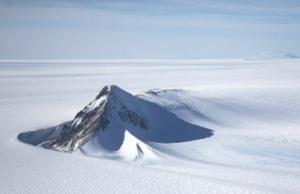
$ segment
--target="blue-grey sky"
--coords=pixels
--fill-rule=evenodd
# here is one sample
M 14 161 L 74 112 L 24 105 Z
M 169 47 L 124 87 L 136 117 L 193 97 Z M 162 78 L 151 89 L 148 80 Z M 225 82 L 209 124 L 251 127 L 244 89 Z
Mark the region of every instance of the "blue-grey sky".
M 151 0 L 42 0 L 0 0 L 0 59 L 133 59 L 166 58 L 178 59 L 217 58 L 238 58 L 256 53 L 265 50 L 281 50 L 300 55 L 300 0 L 294 0 Z

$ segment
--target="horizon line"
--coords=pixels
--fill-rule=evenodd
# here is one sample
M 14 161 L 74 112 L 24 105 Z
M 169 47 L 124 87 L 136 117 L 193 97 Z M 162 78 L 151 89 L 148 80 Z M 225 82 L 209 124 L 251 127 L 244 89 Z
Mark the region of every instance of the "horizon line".
M 240 58 L 222 59 L 215 59 L 211 58 L 205 59 L 157 59 L 153 58 L 155 59 L 0 59 L 0 63 L 137 63 L 144 62 L 142 63 L 162 62 L 189 62 L 208 61 L 228 61 L 245 60 Z

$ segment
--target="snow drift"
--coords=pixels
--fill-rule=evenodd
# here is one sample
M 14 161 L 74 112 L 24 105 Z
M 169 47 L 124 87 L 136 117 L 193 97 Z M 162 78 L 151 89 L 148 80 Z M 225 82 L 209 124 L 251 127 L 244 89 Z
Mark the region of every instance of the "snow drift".
M 211 130 L 194 125 L 184 121 L 162 107 L 158 105 L 128 93 L 116 86 L 114 85 L 104 87 L 97 97 L 82 110 L 78 112 L 73 120 L 55 128 L 24 133 L 19 135 L 19 139 L 24 142 L 29 144 L 38 145 L 48 149 L 64 152 L 72 153 L 76 152 L 94 156 L 99 156 L 116 159 L 120 158 L 133 161 L 138 158 L 145 157 L 155 158 L 155 151 L 152 147 L 148 145 L 148 142 L 171 143 L 176 143 L 200 139 L 209 137 L 213 134 Z

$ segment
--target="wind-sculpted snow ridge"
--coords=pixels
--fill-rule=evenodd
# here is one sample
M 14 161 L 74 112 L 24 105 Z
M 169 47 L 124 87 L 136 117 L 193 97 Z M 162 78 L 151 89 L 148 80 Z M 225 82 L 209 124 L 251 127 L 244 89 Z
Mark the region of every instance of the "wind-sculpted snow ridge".
M 135 161 L 140 158 L 156 159 L 159 152 L 152 147 L 150 142 L 167 143 L 176 143 L 200 139 L 212 136 L 212 131 L 186 122 L 164 108 L 154 103 L 148 101 L 138 96 L 134 96 L 114 85 L 110 86 L 105 86 L 96 98 L 80 111 L 78 112 L 73 120 L 65 124 L 55 128 L 24 133 L 19 135 L 19 139 L 24 142 L 32 144 L 31 136 L 40 137 L 40 142 L 35 140 L 33 145 L 38 145 L 53 150 L 70 153 L 79 153 L 87 155 L 111 159 L 120 159 L 128 161 Z M 52 136 L 47 139 L 47 134 L 57 134 L 59 130 L 61 131 L 57 137 Z M 55 133 L 52 131 L 56 129 Z

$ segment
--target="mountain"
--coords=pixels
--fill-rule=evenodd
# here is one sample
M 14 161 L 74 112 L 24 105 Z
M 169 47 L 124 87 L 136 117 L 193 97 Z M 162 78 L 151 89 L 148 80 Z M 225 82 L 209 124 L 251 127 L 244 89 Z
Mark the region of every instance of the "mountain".
M 245 60 L 260 60 L 277 59 L 292 59 L 299 58 L 299 57 L 291 53 L 284 52 L 280 51 L 263 51 L 255 55 L 251 56 L 245 57 Z
M 76 152 L 96 156 L 100 156 L 116 158 L 119 157 L 132 160 L 146 153 L 147 157 L 154 156 L 154 151 L 147 142 L 172 143 L 188 141 L 209 137 L 213 134 L 211 130 L 194 125 L 180 119 L 172 113 L 158 105 L 128 93 L 114 85 L 104 87 L 96 98 L 76 114 L 75 118 L 61 127 L 61 132 L 54 140 L 50 140 L 42 143 L 41 146 L 48 149 L 64 152 L 72 153 Z M 53 134 L 48 131 L 47 134 Z

